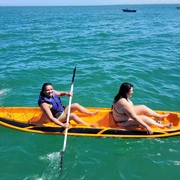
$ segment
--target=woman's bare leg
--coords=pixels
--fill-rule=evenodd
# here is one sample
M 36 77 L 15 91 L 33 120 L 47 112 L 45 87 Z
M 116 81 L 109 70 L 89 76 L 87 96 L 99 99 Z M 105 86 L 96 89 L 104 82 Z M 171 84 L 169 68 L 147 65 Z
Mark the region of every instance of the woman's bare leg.
M 166 128 L 164 127 L 170 128 L 174 125 L 172 123 L 166 124 L 161 124 L 146 116 L 139 116 L 141 119 L 142 120 L 147 124 L 150 125 L 154 125 L 160 128 Z
M 70 113 L 69 118 L 69 119 L 73 120 L 78 124 L 83 124 L 87 126 L 95 127 L 97 125 L 95 124 L 90 124 L 84 121 L 75 114 L 74 113 Z M 67 119 L 67 114 L 62 116 L 58 119 L 62 122 L 65 122 L 63 121 Z
M 75 112 L 73 111 L 77 110 L 82 113 L 89 115 L 94 115 L 98 113 L 100 111 L 98 110 L 94 111 L 94 112 L 89 111 L 89 110 L 77 103 L 73 103 L 75 104 L 71 104 L 71 112 Z M 68 105 L 65 110 L 67 113 L 68 107 Z
M 172 123 L 166 124 L 160 124 L 152 119 L 146 116 L 139 116 L 141 119 L 143 121 L 147 124 L 151 126 L 152 125 L 154 125 L 160 128 L 166 128 L 164 127 L 170 128 L 174 125 Z M 128 121 L 117 124 L 123 126 L 125 127 L 132 126 L 140 125 L 138 124 L 140 123 L 133 121 L 135 120 L 128 120 Z
M 154 111 L 146 106 L 144 105 L 137 105 L 139 106 L 134 106 L 134 109 L 137 115 L 144 115 L 142 114 L 149 116 L 155 117 L 161 119 L 162 119 L 169 116 L 169 114 L 159 114 Z

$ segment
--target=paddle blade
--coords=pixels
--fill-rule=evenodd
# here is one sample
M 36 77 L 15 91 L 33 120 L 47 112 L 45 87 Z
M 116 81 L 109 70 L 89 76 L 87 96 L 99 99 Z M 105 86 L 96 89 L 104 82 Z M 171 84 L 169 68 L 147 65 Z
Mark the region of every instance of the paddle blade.
M 74 82 L 74 80 L 76 72 L 76 66 L 73 71 L 72 81 L 72 85 Z
M 60 163 L 59 176 L 62 174 L 62 167 L 64 156 L 65 151 L 61 151 L 60 156 Z

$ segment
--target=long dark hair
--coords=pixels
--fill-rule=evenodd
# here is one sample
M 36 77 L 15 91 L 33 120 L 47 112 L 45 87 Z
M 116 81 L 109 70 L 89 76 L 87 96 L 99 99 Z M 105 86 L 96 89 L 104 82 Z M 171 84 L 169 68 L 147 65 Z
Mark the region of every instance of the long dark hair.
M 127 99 L 127 94 L 133 86 L 132 84 L 126 82 L 122 84 L 121 85 L 118 93 L 114 98 L 113 104 L 114 103 L 115 103 L 122 97 L 126 99 Z

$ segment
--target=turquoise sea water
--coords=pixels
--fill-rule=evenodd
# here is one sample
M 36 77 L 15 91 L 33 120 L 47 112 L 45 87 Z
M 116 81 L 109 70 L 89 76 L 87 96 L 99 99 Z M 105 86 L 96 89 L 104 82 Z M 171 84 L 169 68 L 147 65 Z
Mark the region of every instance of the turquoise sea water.
M 176 5 L 143 5 L 129 6 L 127 7 L 137 9 L 137 13 L 123 13 L 121 9 L 127 6 L 116 6 L 62 7 L 0 7 L 0 92 L 0 106 L 37 106 L 37 99 L 43 82 L 52 82 L 56 90 L 70 91 L 73 68 L 77 66 L 74 88 L 73 102 L 77 102 L 87 107 L 110 107 L 119 87 L 122 82 L 131 82 L 134 86 L 134 94 L 131 100 L 136 104 L 144 104 L 153 109 L 161 110 L 180 111 L 180 27 L 180 11 L 176 9 Z M 68 137 L 66 151 L 63 164 L 63 173 L 60 179 L 69 180 L 107 180 L 111 179 L 130 180 L 140 180 L 179 179 L 180 170 L 180 137 L 159 139 L 88 138 L 84 137 Z M 51 180 L 58 179 L 59 159 L 59 153 L 62 149 L 64 137 L 56 135 L 43 135 L 28 133 L 0 127 L 0 160 L 1 164 L 0 173 L 0 180 Z M 67 105 L 69 99 L 65 96 L 62 101 Z

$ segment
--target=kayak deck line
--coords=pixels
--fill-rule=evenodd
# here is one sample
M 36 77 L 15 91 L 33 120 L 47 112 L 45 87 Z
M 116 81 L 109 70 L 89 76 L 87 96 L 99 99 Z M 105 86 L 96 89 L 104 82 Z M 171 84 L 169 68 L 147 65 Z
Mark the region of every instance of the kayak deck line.
M 146 130 L 141 128 L 137 126 L 126 127 L 117 126 L 114 121 L 112 117 L 111 108 L 87 108 L 91 111 L 98 109 L 99 113 L 93 116 L 89 116 L 78 112 L 74 112 L 85 121 L 91 124 L 97 124 L 97 127 L 91 127 L 80 124 L 77 124 L 73 121 L 71 121 L 68 130 L 68 135 L 73 136 L 78 136 L 101 137 L 115 137 L 138 138 L 148 138 L 165 137 L 176 136 L 180 135 L 180 112 L 164 111 L 155 111 L 162 114 L 167 113 L 171 114 L 161 122 L 168 123 L 172 122 L 174 126 L 170 129 L 166 128 L 162 129 L 151 125 L 151 127 L 154 133 L 153 135 L 149 135 Z M 33 120 L 37 120 L 41 117 L 42 113 L 41 109 L 37 107 L 0 107 L 0 125 L 10 128 L 22 131 L 35 133 L 46 134 L 59 134 L 63 135 L 65 132 L 65 128 L 57 125 L 52 122 L 44 124 L 41 126 L 30 123 Z

